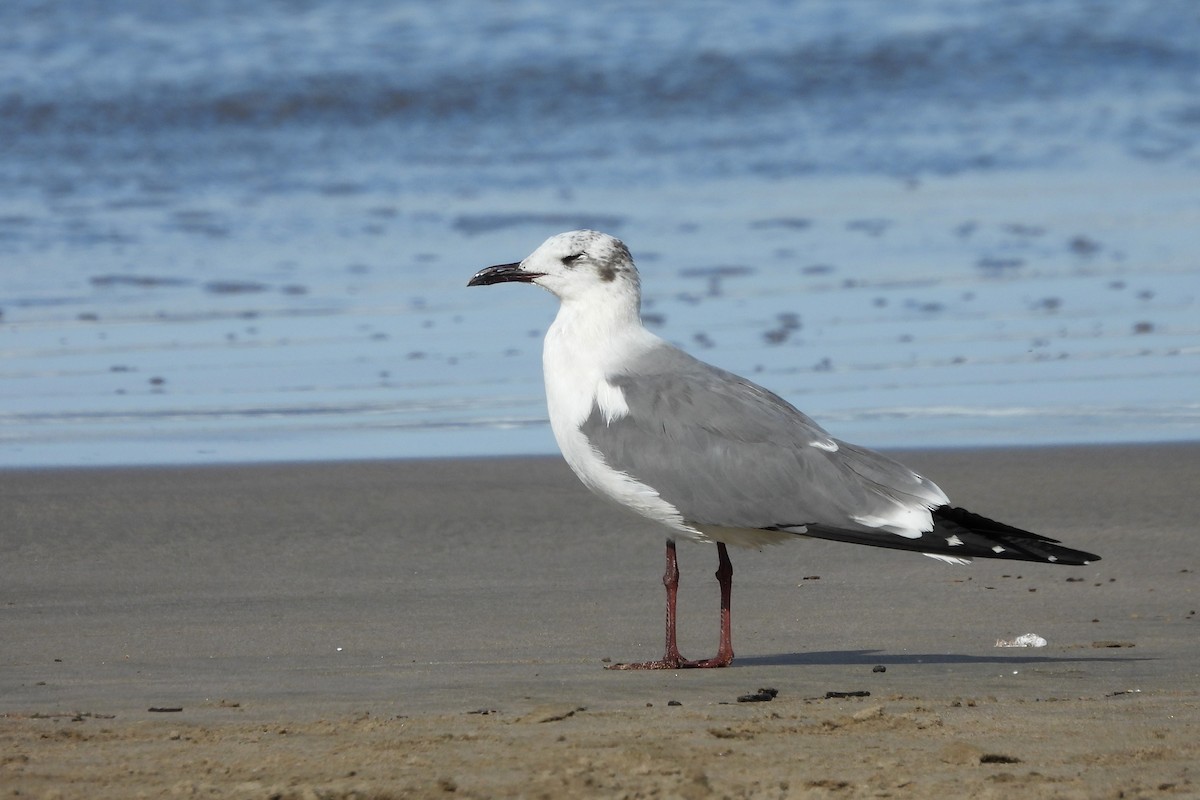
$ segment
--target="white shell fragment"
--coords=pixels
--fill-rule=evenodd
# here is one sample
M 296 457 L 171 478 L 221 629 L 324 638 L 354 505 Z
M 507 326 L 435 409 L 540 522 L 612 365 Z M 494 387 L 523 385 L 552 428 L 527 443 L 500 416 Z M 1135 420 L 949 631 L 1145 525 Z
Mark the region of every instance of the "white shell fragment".
M 997 639 L 994 647 L 1043 647 L 1047 645 L 1046 639 L 1033 633 L 1027 633 L 1008 639 Z

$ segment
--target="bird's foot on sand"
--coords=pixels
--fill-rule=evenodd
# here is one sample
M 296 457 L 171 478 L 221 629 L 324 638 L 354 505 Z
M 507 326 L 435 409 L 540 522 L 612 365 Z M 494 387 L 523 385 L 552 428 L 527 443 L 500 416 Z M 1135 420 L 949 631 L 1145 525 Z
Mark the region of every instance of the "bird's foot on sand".
M 733 660 L 732 654 L 725 656 L 719 655 L 712 658 L 701 660 L 689 660 L 680 656 L 670 657 L 655 661 L 611 664 L 604 668 L 611 670 L 670 670 L 720 668 L 728 666 Z

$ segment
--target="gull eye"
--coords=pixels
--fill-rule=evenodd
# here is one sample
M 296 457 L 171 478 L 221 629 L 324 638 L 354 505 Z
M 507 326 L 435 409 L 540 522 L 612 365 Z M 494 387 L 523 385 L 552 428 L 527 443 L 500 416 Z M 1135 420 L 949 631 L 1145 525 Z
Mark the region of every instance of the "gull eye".
M 578 261 L 584 257 L 584 253 L 580 252 L 569 256 L 564 256 L 561 260 L 564 265 L 569 266 L 574 266 Z

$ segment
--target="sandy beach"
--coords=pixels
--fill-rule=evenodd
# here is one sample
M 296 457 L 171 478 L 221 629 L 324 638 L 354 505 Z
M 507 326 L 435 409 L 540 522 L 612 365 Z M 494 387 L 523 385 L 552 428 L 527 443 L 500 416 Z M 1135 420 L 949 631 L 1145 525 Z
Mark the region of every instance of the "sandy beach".
M 213 796 L 255 798 L 518 797 L 1179 797 L 1200 795 L 1200 646 L 1197 593 L 1200 444 L 901 453 L 963 506 L 1103 555 L 1103 561 L 1078 569 L 998 560 L 951 568 L 920 556 L 807 540 L 760 552 L 734 551 L 734 666 L 726 670 L 632 674 L 605 671 L 604 662 L 656 657 L 662 645 L 662 531 L 590 496 L 557 458 L 4 472 L 0 477 L 0 796 L 22 797 Z M 704 657 L 716 642 L 715 550 L 682 544 L 681 644 L 687 656 Z M 1046 638 L 1044 648 L 998 648 L 995 641 L 1028 632 Z

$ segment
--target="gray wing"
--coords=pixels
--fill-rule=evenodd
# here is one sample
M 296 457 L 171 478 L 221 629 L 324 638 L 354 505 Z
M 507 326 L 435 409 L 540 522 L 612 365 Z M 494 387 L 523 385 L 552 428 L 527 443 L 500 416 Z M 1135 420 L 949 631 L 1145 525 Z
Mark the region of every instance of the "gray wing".
M 887 516 L 900 504 L 936 505 L 945 500 L 939 489 L 905 467 L 881 455 L 831 438 L 819 425 L 778 396 L 749 381 L 700 361 L 666 344 L 646 354 L 620 373 L 608 376 L 608 381 L 621 389 L 630 413 L 610 421 L 595 407 L 580 429 L 609 465 L 654 488 L 690 522 L 703 525 L 750 528 L 786 527 L 810 524 L 863 529 L 852 516 Z

